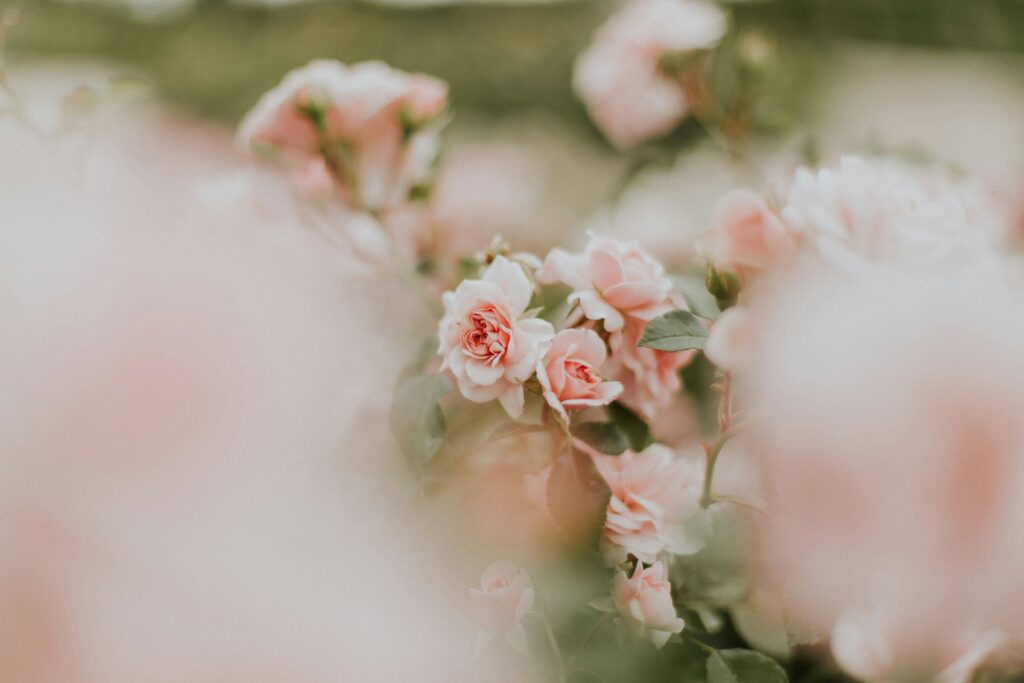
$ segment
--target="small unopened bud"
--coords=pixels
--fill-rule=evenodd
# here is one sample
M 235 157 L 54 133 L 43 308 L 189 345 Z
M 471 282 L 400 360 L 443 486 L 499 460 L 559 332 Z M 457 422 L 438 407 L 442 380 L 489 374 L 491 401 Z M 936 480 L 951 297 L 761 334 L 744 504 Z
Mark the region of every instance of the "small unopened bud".
M 720 310 L 724 311 L 735 303 L 742 286 L 740 279 L 735 275 L 726 271 L 719 271 L 709 262 L 707 269 L 705 283 L 707 289 L 715 298 Z
M 478 260 L 487 265 L 493 262 L 497 256 L 509 256 L 511 251 L 508 243 L 498 234 L 493 239 L 489 247 L 482 252 L 477 256 Z

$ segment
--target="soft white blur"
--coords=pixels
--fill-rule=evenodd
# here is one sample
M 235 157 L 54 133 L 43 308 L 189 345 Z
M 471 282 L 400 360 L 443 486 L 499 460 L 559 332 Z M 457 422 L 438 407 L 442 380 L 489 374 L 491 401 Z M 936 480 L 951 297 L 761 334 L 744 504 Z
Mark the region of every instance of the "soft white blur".
M 304 225 L 283 181 L 240 166 L 226 136 L 159 116 L 133 116 L 59 140 L 41 141 L 15 123 L 2 125 L 0 256 L 0 362 L 4 379 L 0 402 L 0 666 L 7 680 L 70 681 L 519 681 L 512 665 L 473 661 L 474 628 L 464 587 L 471 572 L 446 555 L 445 535 L 432 532 L 386 434 L 386 411 L 394 379 L 415 339 L 407 335 L 418 314 L 400 289 L 347 260 L 324 236 Z

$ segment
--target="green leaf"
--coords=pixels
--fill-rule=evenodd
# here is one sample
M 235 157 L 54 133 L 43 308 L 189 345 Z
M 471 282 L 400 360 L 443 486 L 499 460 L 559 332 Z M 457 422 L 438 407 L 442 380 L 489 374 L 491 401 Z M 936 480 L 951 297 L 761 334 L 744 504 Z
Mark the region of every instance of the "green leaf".
M 415 465 L 422 466 L 431 460 L 444 443 L 447 430 L 446 420 L 438 402 L 452 387 L 447 379 L 438 375 L 421 375 L 410 378 L 398 387 L 390 413 L 390 426 L 402 453 Z
M 788 683 L 787 673 L 774 659 L 756 651 L 743 649 L 715 650 L 707 659 L 707 683 Z
M 733 625 L 742 638 L 751 646 L 780 659 L 788 659 L 792 653 L 782 611 L 763 604 L 756 604 L 749 597 L 748 600 L 732 607 L 730 611 Z
M 641 417 L 621 403 L 616 402 L 609 405 L 607 409 L 610 419 L 622 432 L 629 444 L 629 448 L 635 452 L 640 452 L 653 443 L 650 429 L 648 425 Z
M 750 584 L 749 570 L 750 524 L 749 512 L 733 504 L 719 502 L 692 516 L 684 526 L 687 537 L 704 541 L 704 546 L 698 553 L 679 557 L 672 568 L 674 578 L 685 577 L 685 585 L 681 585 L 679 590 L 681 598 L 690 602 L 717 607 L 727 607 L 738 603 L 747 595 Z
M 692 313 L 699 317 L 710 320 L 716 320 L 721 313 L 713 295 L 707 290 L 704 279 L 685 276 L 675 275 L 670 278 L 677 290 L 682 294 Z
M 693 349 L 703 349 L 707 336 L 707 332 L 698 318 L 691 312 L 684 310 L 674 310 L 650 321 L 645 328 L 638 345 L 668 352 L 675 352 Z
M 572 434 L 603 454 L 618 455 L 624 452 L 629 446 L 626 435 L 617 424 L 610 422 L 599 422 L 594 421 L 577 424 L 572 427 Z

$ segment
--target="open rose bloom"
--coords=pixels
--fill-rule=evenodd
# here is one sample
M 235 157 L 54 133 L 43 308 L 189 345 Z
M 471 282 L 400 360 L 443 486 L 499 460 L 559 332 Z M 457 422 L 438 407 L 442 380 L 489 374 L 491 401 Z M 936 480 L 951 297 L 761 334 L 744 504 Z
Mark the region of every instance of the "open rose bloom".
M 445 316 L 439 324 L 440 348 L 444 367 L 452 372 L 463 395 L 477 403 L 498 399 L 510 416 L 517 417 L 523 413 L 524 399 L 523 383 L 534 374 L 538 362 L 550 345 L 554 332 L 549 322 L 534 318 L 520 319 L 528 306 L 532 293 L 532 287 L 521 266 L 499 256 L 489 267 L 480 280 L 466 280 L 453 292 L 444 295 Z
M 553 250 L 547 257 L 537 279 L 544 283 L 560 282 L 574 288 L 568 302 L 578 305 L 588 319 L 601 321 L 605 329 L 611 332 L 621 330 L 626 323 L 627 316 L 646 321 L 673 309 L 668 300 L 671 284 L 665 275 L 663 266 L 636 245 L 606 238 L 592 237 L 581 254 L 572 254 L 560 249 Z
M 618 382 L 604 380 L 598 373 L 606 358 L 605 344 L 597 334 L 590 330 L 582 329 L 571 329 L 559 332 L 554 338 L 538 370 L 538 378 L 544 390 L 544 398 L 563 418 L 567 419 L 566 410 L 607 405 L 622 393 L 622 385 Z

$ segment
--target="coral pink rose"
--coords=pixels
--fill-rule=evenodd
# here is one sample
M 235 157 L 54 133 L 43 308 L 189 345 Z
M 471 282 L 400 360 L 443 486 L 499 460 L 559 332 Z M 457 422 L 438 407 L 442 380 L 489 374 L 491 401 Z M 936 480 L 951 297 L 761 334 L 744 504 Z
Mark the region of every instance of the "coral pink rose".
M 616 607 L 627 623 L 637 630 L 643 633 L 660 649 L 673 634 L 681 633 L 685 625 L 684 619 L 677 616 L 671 593 L 671 585 L 667 579 L 667 571 L 660 561 L 645 569 L 639 561 L 631 578 L 624 572 L 619 572 L 614 579 L 613 600 Z
M 449 369 L 455 377 L 461 393 L 471 401 L 484 402 L 498 399 L 511 417 L 516 418 L 522 414 L 524 403 L 523 383 L 533 375 L 538 362 L 550 345 L 555 332 L 549 322 L 535 318 L 519 319 L 528 306 L 532 293 L 532 287 L 521 266 L 499 255 L 479 280 L 465 280 L 452 292 L 446 292 L 443 297 L 445 314 L 439 324 L 440 354 L 443 358 L 442 369 Z
M 711 326 L 704 350 L 706 357 L 720 368 L 731 371 L 740 370 L 747 366 L 752 352 L 753 338 L 756 332 L 751 312 L 745 308 L 733 307 L 724 312 Z
M 655 418 L 660 410 L 670 404 L 681 388 L 680 370 L 695 357 L 697 351 L 668 352 L 637 346 L 647 322 L 630 318 L 621 333 L 612 335 L 610 342 L 612 355 L 607 367 L 608 375 L 624 385 L 621 401 L 649 420 Z
M 795 247 L 795 241 L 777 214 L 769 208 L 762 197 L 749 191 L 735 190 L 725 195 L 718 203 L 713 231 L 707 236 L 704 245 L 705 254 L 717 269 L 730 271 L 742 277 L 759 274 L 771 269 L 786 259 Z
M 626 315 L 643 320 L 649 320 L 674 308 L 668 299 L 672 284 L 665 275 L 663 266 L 637 245 L 603 237 L 592 236 L 582 254 L 572 254 L 560 249 L 553 249 L 546 258 L 543 267 L 537 274 L 538 281 L 547 284 L 561 282 L 575 289 L 569 296 L 569 303 L 578 304 L 586 317 L 592 320 L 603 320 L 606 331 L 622 330 Z
M 606 350 L 604 342 L 592 329 L 566 329 L 555 335 L 550 348 L 538 367 L 537 374 L 542 387 L 545 400 L 564 420 L 568 420 L 567 410 L 610 404 L 622 392 L 623 388 L 619 382 L 604 380 L 597 372 L 606 359 Z
M 679 81 L 661 67 L 661 58 L 667 54 L 678 54 L 711 47 L 724 35 L 726 26 L 725 15 L 713 3 L 688 0 L 633 0 L 604 24 L 597 32 L 593 43 L 576 61 L 573 78 L 574 89 L 583 101 L 595 123 L 612 143 L 619 148 L 632 147 L 647 139 L 668 133 L 687 115 L 690 105 Z
M 289 165 L 304 165 L 310 157 L 322 157 L 330 168 L 345 201 L 356 208 L 375 210 L 393 208 L 408 200 L 410 190 L 428 179 L 439 145 L 437 138 L 438 126 L 425 125 L 446 108 L 447 86 L 441 81 L 425 75 L 411 75 L 391 68 L 381 62 L 367 62 L 349 66 L 333 61 L 317 60 L 288 74 L 279 86 L 266 93 L 240 125 L 238 141 L 245 148 L 261 145 L 276 149 Z
M 685 527 L 688 520 L 699 511 L 703 482 L 703 465 L 695 460 L 679 458 L 667 447 L 654 444 L 638 454 L 628 450 L 620 456 L 598 456 L 594 462 L 611 490 L 602 540 L 602 547 L 607 560 L 615 565 L 631 554 L 643 562 L 653 562 L 659 553 L 691 554 L 701 548 L 703 542 L 689 536 Z
M 507 560 L 502 560 L 490 565 L 483 573 L 479 589 L 470 588 L 469 592 L 476 610 L 481 629 L 481 637 L 478 643 L 478 649 L 495 635 L 503 635 L 518 649 L 525 650 L 526 639 L 521 620 L 533 610 L 535 594 L 532 582 L 526 570 Z

